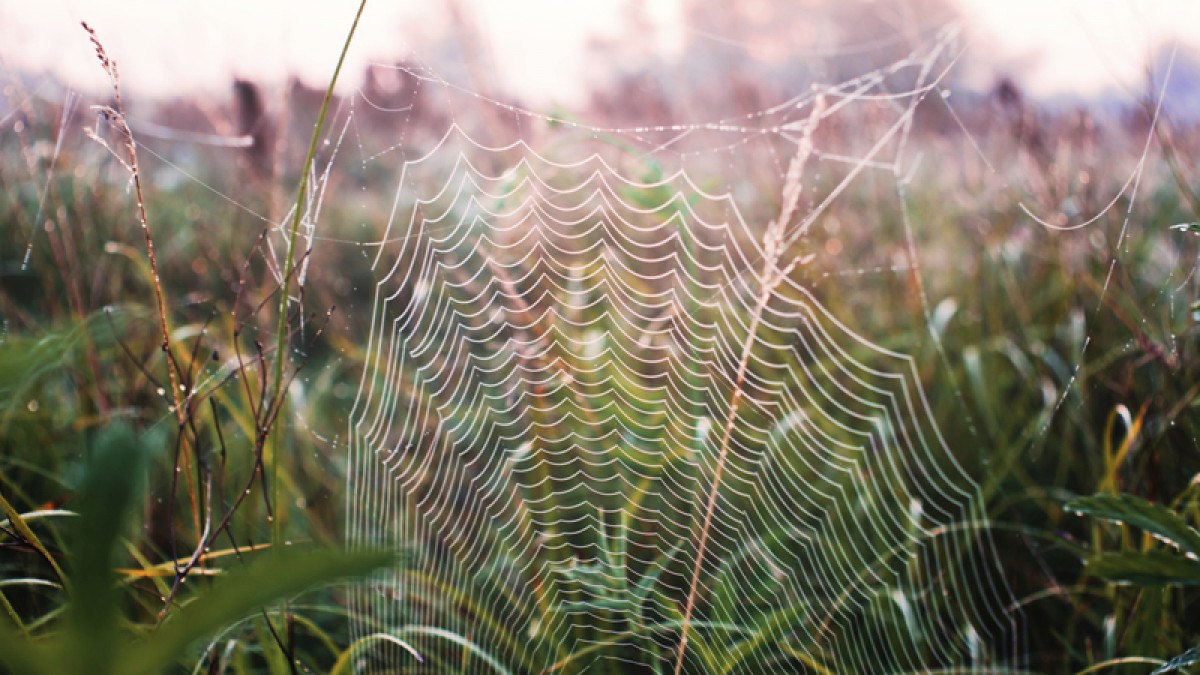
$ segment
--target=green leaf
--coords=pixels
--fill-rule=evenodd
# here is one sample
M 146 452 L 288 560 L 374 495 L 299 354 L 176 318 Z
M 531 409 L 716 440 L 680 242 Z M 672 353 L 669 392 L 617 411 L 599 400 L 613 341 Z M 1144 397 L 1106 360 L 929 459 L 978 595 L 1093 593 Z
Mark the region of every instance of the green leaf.
M 120 600 L 115 569 L 115 557 L 120 547 L 121 536 L 126 530 L 140 498 L 144 473 L 144 455 L 138 438 L 132 429 L 122 424 L 103 430 L 88 457 L 85 473 L 78 497 L 79 518 L 72 523 L 71 558 L 69 579 L 70 603 L 66 616 L 68 632 L 63 638 L 71 647 L 62 651 L 63 664 L 69 664 L 73 672 L 110 673 L 116 648 Z
M 21 636 L 7 621 L 0 619 L 0 667 L 0 672 L 7 672 L 23 675 L 37 675 L 42 674 L 51 675 L 57 670 L 47 665 L 46 656 L 40 648 L 30 640 Z
M 1200 585 L 1200 561 L 1187 557 L 1161 550 L 1152 550 L 1141 552 L 1128 551 L 1101 554 L 1088 561 L 1086 568 L 1088 573 L 1113 581 L 1124 582 L 1150 586 L 1175 584 L 1180 585 Z
M 336 551 L 288 548 L 259 558 L 243 569 L 234 571 L 216 582 L 211 589 L 179 610 L 158 630 L 146 636 L 145 641 L 127 646 L 122 673 L 149 675 L 162 672 L 192 643 L 211 636 L 230 624 L 264 608 L 317 586 L 366 575 L 395 563 L 395 555 L 390 552 L 367 552 L 345 553 Z
M 1178 514 L 1164 506 L 1151 503 L 1132 495 L 1124 494 L 1100 494 L 1073 500 L 1066 505 L 1065 509 L 1104 519 L 1133 525 L 1174 546 L 1184 552 L 1200 556 L 1200 532 L 1186 523 Z
M 115 425 L 102 431 L 88 455 L 77 501 L 81 517 L 70 526 L 70 574 L 63 579 L 68 583 L 70 602 L 65 613 L 65 632 L 42 647 L 32 642 L 19 640 L 4 627 L 0 632 L 0 659 L 16 672 L 85 672 L 101 674 L 113 672 L 120 643 L 118 634 L 120 598 L 114 565 L 121 539 L 139 502 L 143 484 L 145 454 L 137 436 L 129 426 Z M 54 564 L 53 560 L 8 502 L 3 502 L 3 509 L 18 532 Z

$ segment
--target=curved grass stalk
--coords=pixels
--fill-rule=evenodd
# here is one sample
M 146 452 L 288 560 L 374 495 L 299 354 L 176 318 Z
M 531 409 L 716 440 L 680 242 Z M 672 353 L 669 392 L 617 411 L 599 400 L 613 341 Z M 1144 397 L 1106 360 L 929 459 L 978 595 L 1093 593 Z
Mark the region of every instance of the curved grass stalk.
M 468 639 L 450 631 L 435 627 L 417 625 L 419 626 L 406 626 L 397 631 L 398 635 L 422 635 L 442 639 L 460 647 L 466 652 L 480 659 L 497 673 L 501 675 L 513 675 L 510 671 L 496 658 Z
M 373 633 L 360 638 L 343 651 L 333 666 L 330 671 L 331 675 L 339 675 L 352 672 L 351 667 L 352 658 L 361 650 L 374 643 L 384 643 L 397 645 L 409 653 L 420 662 L 425 661 L 416 648 L 407 642 L 387 633 Z
M 334 638 L 328 631 L 324 629 L 313 620 L 302 614 L 295 614 L 293 618 L 297 626 L 301 626 L 305 628 L 307 632 L 332 654 L 339 654 L 339 646 Z
M 0 494 L 0 511 L 8 517 L 4 522 L 4 526 L 11 526 L 14 531 L 48 563 L 61 583 L 66 584 L 68 579 L 48 549 L 28 526 L 26 520 L 30 514 L 23 516 Z M 50 512 L 42 510 L 42 516 Z
M 525 652 L 519 648 L 514 632 L 484 608 L 474 601 L 470 594 L 441 582 L 434 576 L 413 570 L 403 570 L 400 575 L 411 577 L 439 591 L 440 597 L 448 599 L 457 607 L 464 609 L 485 629 L 499 640 L 517 658 L 521 661 L 521 665 L 528 670 L 534 670 L 533 665 L 523 657 Z
M 1120 666 L 1133 664 L 1138 665 L 1164 666 L 1168 662 L 1162 659 L 1147 657 L 1121 657 L 1103 661 L 1076 672 L 1075 675 L 1087 675 L 1111 669 Z

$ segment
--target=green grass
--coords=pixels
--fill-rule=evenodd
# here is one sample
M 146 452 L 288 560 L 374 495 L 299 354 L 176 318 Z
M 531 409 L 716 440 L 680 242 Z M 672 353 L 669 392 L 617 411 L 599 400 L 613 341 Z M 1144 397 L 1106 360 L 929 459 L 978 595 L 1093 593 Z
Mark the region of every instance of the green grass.
M 185 413 L 179 426 L 156 318 L 155 288 L 122 166 L 78 132 L 83 115 L 61 129 L 54 105 L 13 93 L 26 127 L 0 131 L 0 317 L 0 494 L 5 513 L 0 519 L 0 659 L 12 673 L 78 671 L 83 665 L 53 660 L 88 654 L 94 672 L 190 672 L 198 663 L 222 673 L 344 671 L 386 644 L 399 655 L 420 651 L 427 671 L 583 672 L 625 657 L 646 672 L 669 672 L 682 623 L 693 623 L 688 665 L 695 672 L 854 672 L 854 664 L 839 662 L 837 641 L 803 643 L 795 637 L 834 608 L 752 602 L 771 593 L 770 576 L 751 547 L 797 556 L 792 534 L 761 526 L 751 544 L 713 563 L 709 608 L 700 620 L 683 617 L 689 567 L 677 547 L 638 543 L 638 514 L 663 507 L 647 489 L 636 490 L 590 513 L 604 535 L 575 543 L 599 562 L 559 554 L 545 563 L 558 596 L 511 585 L 523 561 L 497 553 L 479 565 L 469 588 L 455 587 L 434 571 L 401 567 L 404 584 L 441 624 L 379 625 L 353 641 L 343 590 L 320 590 L 267 615 L 255 611 L 324 581 L 365 573 L 381 564 L 374 558 L 272 557 L 288 541 L 340 547 L 345 533 L 345 426 L 362 370 L 374 367 L 357 338 L 368 330 L 372 279 L 355 245 L 317 249 L 305 291 L 306 331 L 281 296 L 265 261 L 262 221 L 191 179 L 166 189 L 147 184 L 145 197 Z M 1137 200 L 1122 199 L 1096 223 L 1076 233 L 1054 233 L 1028 222 L 1017 203 L 1052 211 L 1071 190 L 1093 212 L 1125 182 L 1141 139 L 1114 131 L 1089 160 L 1067 140 L 1049 162 L 1023 156 L 1002 128 L 980 133 L 984 152 L 1001 163 L 994 175 L 960 152 L 964 139 L 920 133 L 913 140 L 945 163 L 925 163 L 899 195 L 893 181 L 863 177 L 814 228 L 815 262 L 797 271 L 832 315 L 885 347 L 916 356 L 919 379 L 953 456 L 980 482 L 989 529 L 1029 630 L 1017 671 L 1147 673 L 1200 643 L 1196 588 L 1178 579 L 1136 577 L 1142 584 L 1113 584 L 1115 560 L 1164 554 L 1143 523 L 1103 524 L 1064 508 L 1074 498 L 1099 492 L 1127 492 L 1170 507 L 1184 527 L 1200 522 L 1196 322 L 1197 282 L 1186 278 L 1200 249 L 1196 235 L 1170 226 L 1198 220 L 1161 152 L 1152 152 Z M 386 220 L 393 175 L 360 176 L 351 163 L 335 166 L 325 235 L 363 240 L 351 224 Z M 235 158 L 213 154 L 195 161 L 194 174 L 256 212 L 271 212 L 272 191 L 306 185 L 320 133 L 304 157 L 284 155 L 295 172 L 258 191 L 243 189 Z M 911 627 L 878 621 L 872 637 L 885 653 L 928 649 Z M 750 185 L 759 200 L 746 208 L 749 220 L 766 223 L 778 209 L 778 186 Z M 1180 132 L 1173 151 L 1187 163 L 1200 154 Z M 819 541 L 826 553 L 875 544 L 865 541 Z M 296 266 L 296 219 L 287 238 L 285 270 Z M 661 204 L 665 196 L 649 189 L 626 197 L 643 205 Z M 840 580 L 850 588 L 871 570 L 849 569 Z M 64 135 L 52 172 L 45 149 Z M 898 573 L 886 589 L 912 591 Z M 166 170 L 143 154 L 148 175 Z M 656 551 L 659 565 L 635 562 Z M 29 269 L 20 264 L 32 236 Z M 360 201 L 356 180 L 372 187 Z M 902 673 L 905 662 L 878 665 Z M 471 635 L 444 627 L 473 625 Z M 304 356 L 282 358 L 289 345 Z

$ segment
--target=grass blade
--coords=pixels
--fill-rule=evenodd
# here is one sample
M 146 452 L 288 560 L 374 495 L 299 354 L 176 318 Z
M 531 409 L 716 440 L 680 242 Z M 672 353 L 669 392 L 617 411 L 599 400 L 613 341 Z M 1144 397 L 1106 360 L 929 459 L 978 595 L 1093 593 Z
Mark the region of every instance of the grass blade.
M 1141 552 L 1128 551 L 1101 554 L 1088 561 L 1085 569 L 1091 574 L 1113 581 L 1130 583 L 1147 586 L 1172 585 L 1200 586 L 1200 561 L 1161 550 L 1152 550 Z
M 1127 494 L 1099 494 L 1094 496 L 1077 499 L 1068 503 L 1065 508 L 1076 513 L 1085 514 L 1106 520 L 1133 525 L 1186 553 L 1200 557 L 1200 533 L 1175 512 L 1160 504 L 1153 504 L 1135 496 Z

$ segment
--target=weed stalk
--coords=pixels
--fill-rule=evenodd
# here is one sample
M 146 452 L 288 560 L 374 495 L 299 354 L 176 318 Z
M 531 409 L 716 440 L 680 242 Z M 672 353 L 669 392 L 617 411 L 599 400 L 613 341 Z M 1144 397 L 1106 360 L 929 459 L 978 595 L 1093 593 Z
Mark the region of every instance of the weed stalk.
M 803 167 L 812 152 L 812 133 L 816 125 L 818 112 L 815 108 L 797 152 L 791 162 L 786 176 L 780 215 L 767 227 L 764 237 L 760 289 L 742 351 L 729 404 L 727 418 L 707 498 L 681 626 L 680 640 L 674 670 L 675 675 L 682 673 L 692 619 L 695 609 L 704 559 L 734 430 L 744 391 L 744 386 L 755 339 L 765 309 L 776 289 L 805 258 L 795 258 L 781 269 L 777 264 L 786 247 L 785 232 L 795 212 L 801 193 L 801 179 Z
M 85 22 L 80 24 L 87 33 L 100 63 L 109 78 L 114 97 L 112 106 L 95 106 L 98 113 L 118 131 L 125 151 L 124 158 L 93 130 L 86 131 L 90 137 L 108 150 L 124 167 L 129 174 L 134 188 L 137 218 L 143 233 L 152 280 L 161 337 L 161 349 L 167 359 L 168 381 L 173 403 L 172 410 L 176 419 L 181 444 L 185 435 L 186 414 L 179 381 L 179 367 L 173 352 L 170 325 L 153 239 L 150 231 L 141 181 L 136 142 L 129 126 L 123 103 L 118 70 L 116 61 L 110 58 L 94 30 Z M 188 447 L 181 449 L 183 469 L 188 478 L 188 490 L 194 528 L 197 540 L 201 539 L 199 505 L 193 481 L 193 471 Z

